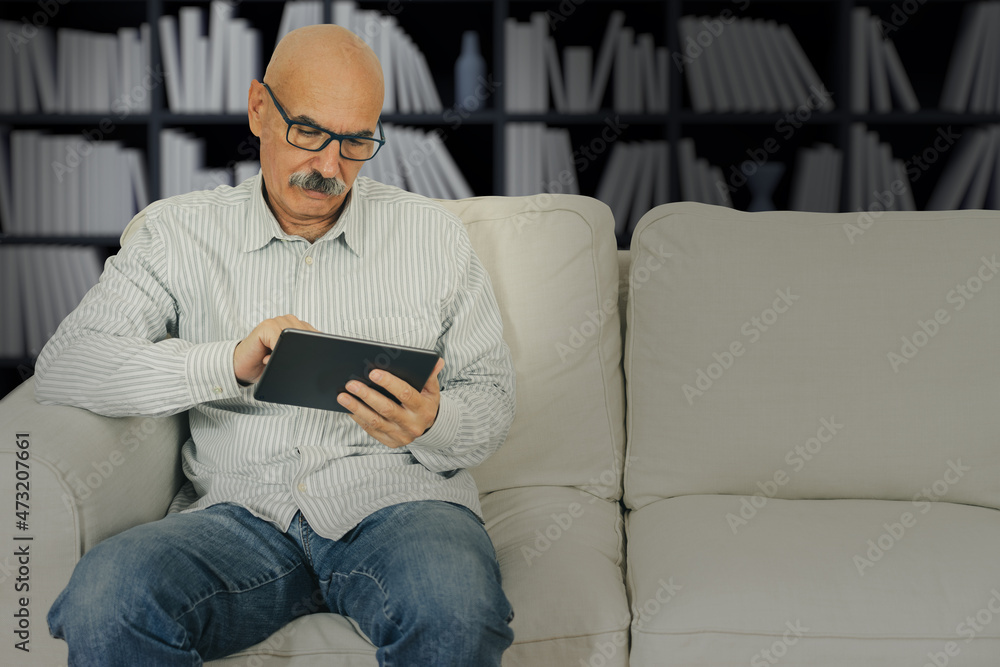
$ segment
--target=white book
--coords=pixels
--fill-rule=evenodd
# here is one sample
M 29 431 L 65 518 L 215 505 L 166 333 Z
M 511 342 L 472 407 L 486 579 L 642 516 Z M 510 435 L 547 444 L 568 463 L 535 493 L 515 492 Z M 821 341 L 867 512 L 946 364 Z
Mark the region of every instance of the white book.
M 6 126 L 0 126 L 0 232 L 7 234 L 14 233 L 12 193 L 11 172 L 10 129 Z
M 871 17 L 867 25 L 867 33 L 869 40 L 869 70 L 871 86 L 871 105 L 876 112 L 887 113 L 892 110 L 888 76 L 888 67 L 885 61 L 885 49 L 881 33 L 880 21 L 879 17 Z
M 9 133 L 9 152 L 10 178 L 11 184 L 10 191 L 11 195 L 10 202 L 11 215 L 5 220 L 6 226 L 4 231 L 9 234 L 25 234 L 26 224 L 28 185 L 29 174 L 26 173 L 28 166 L 25 162 L 25 130 L 14 130 Z
M 619 40 L 613 65 L 614 76 L 613 81 L 613 107 L 616 112 L 631 113 L 641 111 L 635 108 L 633 103 L 634 97 L 633 88 L 635 84 L 635 64 L 633 58 L 635 34 L 633 28 L 623 27 L 618 34 Z
M 419 131 L 420 141 L 428 155 L 426 172 L 432 184 L 431 196 L 444 199 L 457 199 L 450 186 L 443 167 L 442 152 L 438 148 L 443 148 L 443 144 L 439 144 L 434 141 L 430 133 Z
M 40 27 L 34 38 L 29 41 L 27 47 L 32 65 L 32 69 L 40 99 L 42 111 L 46 113 L 58 113 L 58 101 L 56 81 L 55 50 L 55 43 L 51 29 Z M 3 60 L 10 60 L 6 56 Z
M 57 327 L 79 302 L 78 287 L 75 283 L 70 266 L 71 256 L 74 252 L 74 247 L 56 246 L 47 248 L 50 259 L 48 267 L 49 283 L 52 287 L 51 295 L 53 302 L 51 306 L 53 325 L 50 333 L 54 334 Z
M 535 194 L 547 191 L 542 169 L 545 144 L 544 138 L 547 127 L 542 123 L 525 123 L 527 142 L 524 153 L 525 158 L 523 167 L 525 171 L 526 184 L 528 189 L 526 194 Z
M 333 23 L 352 30 L 354 19 L 354 13 L 356 10 L 356 3 L 352 0 L 334 0 L 332 8 L 332 13 L 331 18 Z
M 654 113 L 666 113 L 669 109 L 669 100 L 670 90 L 669 83 L 671 66 L 669 52 L 666 47 L 656 47 L 655 53 L 657 88 L 657 94 L 653 105 L 650 111 Z
M 122 27 L 117 31 L 117 60 L 119 65 L 118 72 L 119 79 L 117 87 L 118 91 L 114 98 L 110 108 L 117 113 L 130 113 L 135 110 L 136 100 L 131 96 L 136 86 L 137 74 L 141 66 L 140 60 L 135 57 L 139 39 L 138 29 L 134 28 Z
M 234 183 L 238 185 L 246 180 L 255 176 L 260 172 L 260 165 L 259 161 L 253 160 L 238 161 L 234 166 Z
M 996 156 L 998 148 L 998 139 L 1000 139 L 1000 125 L 991 125 L 988 130 L 984 130 L 986 144 L 981 153 L 977 167 L 973 175 L 968 189 L 962 201 L 960 208 L 965 209 L 980 209 L 985 208 L 988 190 L 992 179 L 992 168 L 996 161 Z
M 881 188 L 879 192 L 886 198 L 890 200 L 886 206 L 887 210 L 892 210 L 896 211 L 900 210 L 901 203 L 898 196 L 894 191 L 900 189 L 899 184 L 895 184 L 895 170 L 894 159 L 889 145 L 883 142 L 878 145 L 879 166 L 881 170 Z M 887 196 L 883 193 L 889 193 Z
M 234 5 L 222 0 L 213 0 L 210 6 L 209 37 L 208 83 L 206 93 L 207 98 L 206 105 L 207 110 L 216 113 L 222 113 L 225 109 L 225 89 L 224 85 L 227 68 L 226 58 L 229 53 L 228 37 L 230 37 L 229 24 L 232 18 Z
M 518 160 L 519 140 L 521 132 L 519 123 L 507 123 L 504 127 L 504 195 L 509 196 L 517 196 L 521 194 L 519 180 L 520 173 Z
M 585 46 L 568 46 L 564 49 L 566 81 L 566 100 L 569 112 L 576 113 L 586 112 L 589 107 L 589 99 L 591 83 L 593 74 L 592 69 L 593 51 L 591 47 Z
M 828 144 L 821 144 L 819 149 L 824 167 L 824 181 L 825 187 L 823 192 L 824 196 L 819 211 L 824 212 L 836 212 L 840 210 L 840 199 L 842 176 L 843 152 Z
M 17 359 L 25 356 L 25 347 L 22 310 L 22 297 L 20 289 L 26 278 L 23 274 L 19 274 L 20 264 L 16 256 L 20 250 L 19 246 L 0 245 L 0 310 L 4 315 L 0 320 L 0 358 Z
M 451 198 L 459 199 L 475 196 L 458 166 L 455 162 L 447 148 L 437 132 L 428 132 L 428 139 L 431 143 L 440 169 L 446 181 Z
M 38 113 L 38 102 L 34 76 L 32 72 L 30 53 L 27 47 L 13 51 L 13 58 L 17 83 L 17 95 L 19 112 L 25 114 Z M 5 44 L 4 49 L 8 48 Z
M 249 23 L 247 19 L 235 18 L 229 22 L 229 36 L 227 41 L 229 52 L 225 60 L 227 64 L 226 81 L 226 113 L 237 113 L 246 108 L 247 99 L 244 95 L 239 82 L 243 80 L 243 74 L 248 54 L 247 41 L 245 33 L 249 28 Z
M 411 96 L 408 80 L 401 75 L 405 70 L 408 57 L 404 36 L 400 27 L 392 24 L 390 38 L 393 42 L 392 51 L 393 60 L 388 75 L 394 82 L 396 93 L 396 111 L 404 114 L 412 112 L 414 105 Z
M 752 21 L 748 20 L 744 25 L 752 45 L 761 56 L 761 60 L 764 64 L 763 72 L 765 84 L 765 89 L 769 89 L 773 92 L 778 104 L 778 109 L 785 110 L 795 109 L 798 105 L 784 75 L 782 66 L 778 62 L 779 56 L 765 21 L 760 18 Z
M 817 152 L 809 148 L 802 148 L 796 154 L 796 165 L 793 174 L 789 199 L 789 210 L 806 211 L 810 210 L 808 206 L 809 198 L 815 184 L 814 179 L 814 174 L 816 170 L 816 164 Z
M 729 93 L 733 111 L 742 113 L 753 110 L 751 94 L 748 88 L 747 75 L 742 68 L 744 56 L 738 52 L 732 39 L 732 25 L 728 25 L 716 39 L 709 48 L 717 58 L 723 83 Z
M 851 110 L 856 113 L 866 112 L 869 108 L 870 97 L 869 78 L 869 54 L 871 42 L 868 36 L 868 27 L 871 20 L 870 10 L 866 7 L 856 7 L 852 9 L 851 20 L 850 61 L 851 89 Z
M 996 39 L 1000 29 L 1000 3 L 994 2 L 989 5 L 986 17 L 987 26 L 985 30 L 988 37 L 985 42 L 978 65 L 970 102 L 969 110 L 975 113 L 990 113 L 996 110 L 995 104 L 997 87 L 998 67 L 1000 60 L 1000 42 Z
M 17 272 L 22 288 L 22 310 L 21 315 L 23 319 L 25 351 L 28 357 L 34 358 L 39 354 L 46 339 L 43 330 L 43 319 L 40 309 L 40 304 L 48 299 L 48 295 L 44 294 L 39 274 L 38 253 L 41 247 L 33 246 L 18 247 L 13 255 L 17 262 L 18 268 Z
M 779 38 L 783 41 L 784 51 L 790 55 L 790 62 L 795 73 L 793 80 L 793 88 L 798 82 L 801 87 L 800 105 L 806 103 L 813 91 L 824 90 L 824 85 L 791 29 L 788 25 L 783 24 L 778 29 Z M 830 96 L 824 96 L 823 101 L 819 107 L 819 111 L 830 111 L 834 107 Z
M 908 112 L 918 111 L 920 107 L 917 97 L 894 44 L 890 39 L 885 39 L 883 43 L 884 47 L 884 58 L 888 73 L 888 78 L 892 95 L 896 102 L 898 107 Z
M 108 42 L 98 35 L 91 35 L 88 41 L 88 49 L 93 56 L 94 67 L 88 73 L 91 79 L 88 87 L 91 93 L 88 103 L 88 110 L 95 113 L 100 113 L 109 110 L 112 97 L 112 82 L 109 75 L 112 67 L 108 50 Z
M 960 138 L 952 153 L 944 170 L 935 186 L 925 210 L 955 210 L 959 209 L 976 171 L 983 166 L 982 158 L 987 145 L 986 131 L 979 128 L 969 128 Z
M 152 29 L 148 23 L 142 23 L 139 29 L 138 61 L 141 65 L 135 73 L 135 88 L 142 90 L 142 97 L 138 98 L 135 107 L 137 111 L 144 113 L 150 113 L 152 93 L 144 84 L 147 74 L 152 75 Z
M 708 184 L 711 189 L 715 193 L 715 197 L 714 201 L 719 205 L 726 206 L 731 208 L 733 206 L 730 194 L 721 168 L 717 166 L 710 166 Z
M 26 154 L 20 160 L 15 159 L 14 164 L 23 165 L 28 177 L 25 190 L 27 207 L 25 219 L 26 225 L 25 233 L 32 235 L 44 233 L 40 213 L 40 203 L 42 199 L 42 184 L 49 182 L 46 172 L 46 166 L 41 156 L 41 144 L 43 137 L 43 132 L 31 130 L 24 132 L 25 140 L 24 145 Z
M 558 169 L 555 175 L 555 179 L 558 184 L 556 191 L 572 194 L 579 194 L 578 175 L 576 171 L 571 143 L 571 136 L 569 130 L 565 128 L 556 128 L 548 131 L 553 138 L 553 149 L 558 157 Z
M 533 95 L 532 81 L 533 71 L 537 64 L 531 60 L 532 51 L 531 46 L 534 35 L 534 31 L 531 25 L 519 23 L 515 27 L 515 79 L 518 90 L 518 112 L 525 113 L 536 111 L 537 107 Z
M 866 210 L 877 210 L 876 205 L 881 206 L 875 199 L 876 193 L 880 194 L 890 189 L 890 183 L 884 181 L 884 171 L 882 167 L 878 134 L 870 129 L 866 134 L 865 146 L 866 152 L 866 188 L 864 192 L 863 203 Z
M 601 107 L 611 70 L 613 60 L 619 40 L 618 34 L 624 24 L 626 14 L 619 10 L 614 10 L 610 14 L 596 63 L 593 82 L 589 98 L 588 111 L 598 111 Z
M 986 31 L 989 5 L 983 2 L 967 4 L 963 11 L 961 24 L 957 32 L 939 104 L 942 110 L 959 112 L 967 109 L 978 59 L 982 56 L 987 38 Z
M 849 171 L 850 179 L 848 186 L 848 202 L 849 210 L 853 212 L 866 210 L 864 190 L 865 191 L 867 182 L 866 169 L 867 160 L 866 139 L 866 129 L 864 123 L 852 123 L 849 130 L 850 137 L 849 141 L 850 167 Z
M 678 143 L 678 153 L 681 188 L 681 199 L 685 201 L 698 201 L 699 187 L 697 183 L 697 162 L 694 140 L 690 138 L 681 138 Z
M 168 106 L 171 111 L 176 113 L 185 111 L 186 107 L 183 95 L 186 88 L 182 80 L 182 75 L 179 44 L 177 22 L 177 17 L 170 15 L 161 15 L 158 20 L 161 55 L 167 94 Z
M 509 112 L 520 112 L 521 96 L 521 83 L 518 79 L 517 63 L 518 57 L 518 22 L 513 17 L 507 17 L 504 22 L 504 68 L 506 84 L 504 93 L 505 97 L 505 109 Z
M 184 88 L 183 96 L 185 103 L 185 112 L 201 112 L 200 102 L 203 95 L 200 73 L 204 71 L 205 61 L 199 59 L 199 44 L 202 31 L 203 14 L 201 8 L 196 6 L 182 6 L 179 11 L 178 17 L 180 33 L 180 63 Z
M 529 46 L 528 62 L 530 66 L 528 70 L 530 86 L 531 111 L 540 113 L 549 110 L 547 69 L 544 63 L 545 59 L 545 45 L 548 38 L 548 22 L 546 14 L 542 12 L 533 12 L 530 17 Z
M 621 142 L 623 155 L 619 177 L 616 181 L 617 193 L 611 206 L 615 222 L 615 235 L 620 238 L 627 232 L 632 215 L 632 209 L 635 199 L 635 193 L 638 187 L 639 169 L 641 168 L 642 148 L 640 144 Z
M 415 193 L 430 197 L 434 197 L 434 187 L 427 170 L 423 168 L 408 170 L 410 190 Z M 421 141 L 422 136 L 420 132 L 412 128 L 399 128 L 403 147 L 404 155 L 426 154 L 427 148 Z
M 46 193 L 43 197 L 39 188 L 38 207 L 38 223 L 35 232 L 41 235 L 55 235 L 61 231 L 55 217 L 55 209 L 54 200 L 59 194 L 58 188 L 54 194 L 50 184 L 59 180 L 51 178 L 54 174 L 49 168 L 57 159 L 58 148 L 56 139 L 47 135 L 40 135 L 37 146 L 40 183 L 46 183 Z
M 915 211 L 916 207 L 912 191 L 912 186 L 908 179 L 905 166 L 902 160 L 896 159 L 894 165 L 895 178 L 903 184 L 903 190 L 900 196 L 900 210 L 907 211 Z
M 545 42 L 545 57 L 547 72 L 547 78 L 552 101 L 557 112 L 566 113 L 570 110 L 567 98 L 567 92 L 564 83 L 557 49 L 554 37 L 548 36 Z
M 745 83 L 744 88 L 749 100 L 748 110 L 757 112 L 764 111 L 774 111 L 778 109 L 777 100 L 769 86 L 765 84 L 763 72 L 764 67 L 761 54 L 752 42 L 750 35 L 750 21 L 741 19 L 732 22 L 726 29 L 725 35 L 730 44 L 730 51 L 734 56 L 737 63 L 741 68 L 741 75 Z
M 625 229 L 626 214 L 621 214 L 622 186 L 621 177 L 626 165 L 626 160 L 628 156 L 627 143 L 619 140 L 612 148 L 610 155 L 601 177 L 596 193 L 596 198 L 608 205 L 611 209 L 615 225 L 616 235 Z
M 146 208 L 150 203 L 148 192 L 148 179 L 144 157 L 141 150 L 136 148 L 129 148 L 125 150 L 126 158 L 129 168 L 130 181 L 132 186 L 131 191 L 133 201 L 132 212 L 133 214 Z
M 684 71 L 688 85 L 692 108 L 699 113 L 705 113 L 712 110 L 712 101 L 707 77 L 708 73 L 703 59 L 699 57 L 684 61 Z M 679 30 L 681 41 L 681 52 L 683 55 L 687 44 L 694 39 L 697 32 L 697 19 L 693 16 L 685 16 L 680 19 Z
M 400 55 L 396 62 L 396 79 L 400 85 L 399 112 L 404 113 L 417 113 L 422 109 L 422 104 L 416 84 L 413 68 L 414 52 L 415 48 L 408 36 L 400 30 L 397 34 L 399 39 L 398 48 L 394 51 Z
M 443 107 L 432 75 L 424 54 L 414 45 L 416 57 L 415 65 L 421 90 L 421 96 L 423 100 L 423 112 L 437 113 L 442 111 Z
M 11 114 L 16 113 L 18 108 L 17 97 L 17 83 L 14 59 L 8 56 L 0 58 L 0 114 Z M 0 38 L 3 44 L 8 44 L 10 33 L 16 34 L 18 29 L 17 24 L 8 21 L 0 20 Z
M 652 144 L 654 148 L 655 162 L 655 170 L 656 174 L 652 205 L 656 206 L 670 202 L 670 182 L 671 178 L 670 167 L 670 157 L 669 146 L 666 141 L 653 141 Z
M 65 227 L 68 235 L 82 235 L 82 178 L 83 166 L 79 166 L 67 172 L 63 186 L 66 202 L 66 222 Z M 63 149 L 67 155 L 74 151 L 78 154 L 84 143 L 82 137 L 63 137 Z
M 384 71 L 384 90 L 383 113 L 394 113 L 396 109 L 396 83 L 389 71 L 393 64 L 393 50 L 395 42 L 394 35 L 392 28 L 395 22 L 395 17 L 379 14 L 381 40 L 379 44 L 379 50 L 377 54 Z
M 653 207 L 653 194 L 654 182 L 657 176 L 656 167 L 657 159 L 655 146 L 648 142 L 640 142 L 636 144 L 635 164 L 635 181 L 636 185 L 632 202 L 630 208 L 629 219 L 625 232 L 634 229 L 640 218 Z
M 714 112 L 729 112 L 733 110 L 732 90 L 729 86 L 722 68 L 722 55 L 715 42 L 703 51 L 698 59 L 704 62 L 708 86 L 712 102 L 710 110 Z M 698 25 L 710 19 L 703 16 L 698 18 L 698 24 L 693 28 L 697 31 Z

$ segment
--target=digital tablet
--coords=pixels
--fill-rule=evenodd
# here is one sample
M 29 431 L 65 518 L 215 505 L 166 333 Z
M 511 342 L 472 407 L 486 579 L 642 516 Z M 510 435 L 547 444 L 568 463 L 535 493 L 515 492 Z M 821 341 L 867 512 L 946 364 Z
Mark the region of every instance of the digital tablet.
M 346 384 L 351 380 L 357 380 L 399 403 L 393 395 L 369 379 L 369 373 L 376 368 L 384 370 L 406 381 L 418 391 L 422 389 L 429 378 L 439 357 L 436 351 L 395 345 L 292 328 L 287 328 L 282 331 L 254 391 L 254 397 L 258 400 L 283 404 L 345 412 L 350 411 L 337 402 L 337 396 L 346 390 Z

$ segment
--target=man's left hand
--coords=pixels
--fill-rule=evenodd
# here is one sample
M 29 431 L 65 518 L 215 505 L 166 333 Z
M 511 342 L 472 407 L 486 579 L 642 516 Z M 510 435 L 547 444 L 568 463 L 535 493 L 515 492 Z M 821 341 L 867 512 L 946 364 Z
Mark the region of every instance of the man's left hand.
M 370 373 L 370 379 L 400 400 L 400 405 L 359 381 L 350 381 L 346 387 L 349 393 L 339 393 L 338 402 L 350 411 L 353 419 L 372 437 L 391 448 L 398 448 L 409 444 L 429 429 L 435 421 L 440 403 L 440 390 L 438 376 L 444 365 L 444 360 L 439 358 L 431 375 L 422 390 L 418 392 L 407 382 L 383 370 L 375 370 Z

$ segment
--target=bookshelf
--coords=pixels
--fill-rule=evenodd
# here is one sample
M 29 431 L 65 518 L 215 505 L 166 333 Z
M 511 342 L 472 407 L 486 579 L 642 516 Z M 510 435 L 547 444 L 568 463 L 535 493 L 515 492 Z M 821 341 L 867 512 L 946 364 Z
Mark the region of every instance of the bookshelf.
M 678 145 L 692 138 L 698 156 L 721 173 L 733 206 L 746 210 L 752 195 L 739 170 L 756 157 L 785 167 L 773 195 L 774 206 L 786 209 L 791 201 L 801 149 L 828 144 L 841 152 L 836 210 L 853 210 L 847 186 L 858 151 L 851 130 L 860 122 L 890 148 L 892 156 L 907 167 L 915 208 L 926 208 L 954 150 L 938 139 L 943 131 L 957 137 L 976 127 L 1000 124 L 999 110 L 970 112 L 941 110 L 940 102 L 966 9 L 974 0 L 610 0 L 392 0 L 385 2 L 359 1 L 356 7 L 392 16 L 426 58 L 443 106 L 442 112 L 382 115 L 384 123 L 438 132 L 475 195 L 505 194 L 509 155 L 508 126 L 514 123 L 539 123 L 568 131 L 580 193 L 596 196 L 616 143 L 660 141 L 669 145 L 666 191 L 669 201 L 685 199 Z M 615 112 L 614 69 L 597 111 L 558 113 L 552 103 L 536 112 L 508 112 L 506 25 L 509 18 L 527 24 L 535 12 L 548 12 L 548 35 L 553 38 L 566 78 L 564 49 L 568 46 L 591 46 L 595 66 L 607 25 L 618 10 L 635 34 L 646 33 L 672 56 L 683 56 L 686 43 L 678 29 L 683 17 L 730 17 L 735 20 L 773 21 L 790 28 L 822 83 L 832 94 L 833 110 L 810 110 L 803 119 L 788 111 L 696 112 L 686 75 L 671 58 L 666 92 L 667 112 Z M 175 127 L 204 140 L 206 163 L 218 168 L 255 155 L 255 144 L 242 113 L 177 113 L 168 104 L 166 86 L 159 82 L 148 87 L 148 110 L 128 113 L 0 113 L 0 127 L 73 135 L 104 127 L 101 137 L 143 152 L 150 201 L 161 196 L 162 130 Z M 0 5 L 0 18 L 30 29 L 36 25 L 104 32 L 150 24 L 150 64 L 154 71 L 162 64 L 158 18 L 178 14 L 183 6 L 212 7 L 208 1 L 150 0 L 10 0 Z M 897 51 L 920 107 L 916 110 L 856 110 L 852 58 L 856 34 L 854 14 L 863 7 L 880 23 Z M 454 63 L 460 52 L 462 30 L 477 30 L 489 80 L 496 83 L 474 111 L 459 108 L 454 97 Z M 114 234 L 87 235 L 10 234 L 8 220 L 1 221 L 0 250 L 69 244 L 93 248 L 102 259 L 118 250 Z M 232 4 L 233 15 L 244 19 L 260 33 L 262 69 L 277 36 L 286 3 L 277 0 L 244 0 Z M 0 357 L 0 397 L 32 371 L 30 357 Z M 335 15 L 335 0 L 321 0 L 322 17 L 329 21 Z M 619 128 L 610 141 L 600 140 L 611 122 Z

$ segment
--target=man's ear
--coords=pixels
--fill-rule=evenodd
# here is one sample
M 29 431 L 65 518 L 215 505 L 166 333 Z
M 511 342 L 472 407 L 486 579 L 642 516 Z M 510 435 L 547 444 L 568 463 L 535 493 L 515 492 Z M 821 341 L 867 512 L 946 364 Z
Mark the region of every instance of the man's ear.
M 251 132 L 255 136 L 260 137 L 263 124 L 263 116 L 266 91 L 261 83 L 254 79 L 251 83 L 248 94 L 248 119 Z

